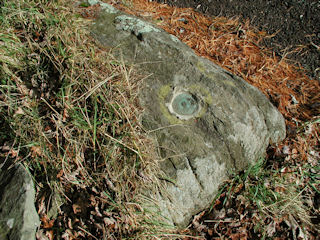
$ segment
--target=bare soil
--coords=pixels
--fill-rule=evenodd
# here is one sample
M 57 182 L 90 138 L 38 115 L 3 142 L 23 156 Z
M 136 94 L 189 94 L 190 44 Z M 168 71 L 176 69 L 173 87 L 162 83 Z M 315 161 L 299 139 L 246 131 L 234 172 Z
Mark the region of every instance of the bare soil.
M 280 57 L 284 56 L 298 64 L 301 64 L 307 71 L 309 76 L 320 81 L 320 0 L 285 0 L 281 1 L 275 0 L 157 0 L 158 2 L 165 3 L 172 6 L 183 7 L 191 7 L 202 13 L 211 16 L 238 17 L 243 21 L 249 20 L 252 25 L 256 27 L 259 31 L 265 31 L 270 35 L 275 35 L 272 37 L 264 40 L 265 46 L 273 50 Z

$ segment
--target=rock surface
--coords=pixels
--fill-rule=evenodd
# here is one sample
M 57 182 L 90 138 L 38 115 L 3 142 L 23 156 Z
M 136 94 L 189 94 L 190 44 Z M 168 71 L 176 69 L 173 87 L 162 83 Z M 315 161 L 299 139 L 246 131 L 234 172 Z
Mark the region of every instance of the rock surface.
M 30 175 L 21 164 L 19 164 L 7 169 L 0 169 L 0 240 L 30 240 L 35 239 L 36 228 L 39 227 L 40 223 L 34 204 L 35 200 L 35 193 L 33 180 Z
M 92 33 L 104 46 L 112 48 L 115 54 L 121 55 L 128 61 L 135 64 L 145 72 L 152 75 L 145 81 L 145 85 L 140 94 L 140 99 L 145 111 L 142 121 L 145 128 L 149 130 L 158 145 L 162 169 L 165 173 L 165 190 L 153 197 L 158 200 L 161 213 L 166 219 L 168 223 L 184 226 L 188 224 L 192 216 L 208 206 L 217 192 L 219 185 L 231 172 L 242 170 L 263 156 L 269 143 L 274 143 L 285 138 L 285 123 L 283 117 L 261 92 L 238 77 L 207 60 L 198 56 L 186 45 L 173 36 L 151 24 L 140 19 L 120 12 L 109 5 L 103 4 L 101 13 L 92 27 Z M 88 1 L 94 4 L 98 1 Z

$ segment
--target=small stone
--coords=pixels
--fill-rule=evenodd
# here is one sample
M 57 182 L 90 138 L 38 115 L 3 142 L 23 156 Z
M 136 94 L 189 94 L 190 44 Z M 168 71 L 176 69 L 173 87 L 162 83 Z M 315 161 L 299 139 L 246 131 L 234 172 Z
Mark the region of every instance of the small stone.
M 7 220 L 7 226 L 10 228 L 8 229 L 12 229 L 14 224 L 14 218 L 11 218 Z
M 36 228 L 40 225 L 39 217 L 35 208 L 34 201 L 35 203 L 35 193 L 34 184 L 32 178 L 25 168 L 20 163 L 9 169 L 0 168 L 0 220 L 0 233 L 1 239 L 9 239 L 30 240 L 35 239 Z
M 187 22 L 189 21 L 184 18 L 180 18 L 182 19 L 177 20 L 183 22 L 185 24 L 189 23 Z

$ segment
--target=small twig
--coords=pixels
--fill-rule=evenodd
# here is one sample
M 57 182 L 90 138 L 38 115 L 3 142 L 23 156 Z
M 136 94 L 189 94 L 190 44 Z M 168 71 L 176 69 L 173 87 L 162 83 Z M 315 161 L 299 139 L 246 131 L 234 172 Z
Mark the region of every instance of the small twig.
M 223 220 L 225 221 L 221 220 L 204 220 L 204 222 L 209 223 L 228 223 L 237 222 L 234 220 Z
M 73 103 L 80 100 L 82 98 L 86 95 L 88 95 L 84 98 L 86 99 L 92 95 L 97 89 L 110 80 L 115 77 L 119 76 L 119 74 L 115 74 L 111 76 L 100 82 L 93 87 L 87 92 L 83 94 L 79 97 L 71 102 L 73 102 Z
M 42 97 L 40 99 L 47 104 L 49 108 L 57 114 L 57 118 L 58 117 L 60 116 L 61 119 L 61 113 L 60 115 L 46 100 Z
M 82 231 L 86 233 L 95 239 L 98 240 L 98 238 L 97 238 L 89 232 L 81 227 L 79 225 L 78 228 Z
M 14 141 L 7 155 L 6 156 L 5 160 L 0 164 L 0 169 L 2 169 L 2 168 L 6 163 L 9 157 L 9 154 L 12 150 L 16 142 L 16 139 L 14 139 Z
M 108 134 L 104 132 L 104 136 L 105 135 L 111 139 L 112 140 L 118 143 L 132 151 L 137 154 L 140 158 L 141 160 L 142 158 L 139 152 L 123 143 L 123 142 L 120 141 Z
M 311 41 L 312 42 L 310 42 L 312 46 L 314 46 L 319 52 L 320 50 L 320 46 L 319 46 L 315 44 Z
M 171 125 L 160 127 L 146 132 L 149 134 L 154 132 L 157 131 L 168 128 L 178 126 L 186 126 L 183 124 L 175 124 Z
M 280 212 L 281 213 L 283 213 L 286 208 L 294 201 L 303 193 L 308 186 L 307 184 L 307 186 L 303 188 L 303 190 L 298 193 L 294 198 L 290 199 L 289 200 L 289 201 Z

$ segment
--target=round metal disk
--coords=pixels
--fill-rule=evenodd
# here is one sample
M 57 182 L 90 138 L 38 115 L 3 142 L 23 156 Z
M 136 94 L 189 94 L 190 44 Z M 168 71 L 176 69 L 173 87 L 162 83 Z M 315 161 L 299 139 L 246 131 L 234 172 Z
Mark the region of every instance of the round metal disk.
M 197 100 L 196 100 L 191 94 L 183 92 L 185 93 L 181 93 L 174 98 L 172 102 L 172 108 L 175 113 L 182 116 L 189 116 L 194 114 L 198 112 L 198 108 L 199 108 Z

